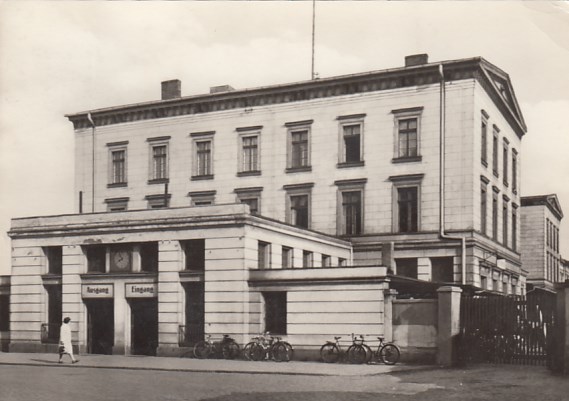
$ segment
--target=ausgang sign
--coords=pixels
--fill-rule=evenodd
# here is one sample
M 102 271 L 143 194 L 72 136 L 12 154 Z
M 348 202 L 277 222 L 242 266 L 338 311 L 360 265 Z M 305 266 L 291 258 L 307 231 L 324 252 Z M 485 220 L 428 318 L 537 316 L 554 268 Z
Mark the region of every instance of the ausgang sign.
M 82 298 L 112 298 L 114 294 L 113 289 L 114 289 L 113 284 L 82 284 Z
M 139 283 L 135 284 L 126 284 L 126 288 L 125 295 L 128 298 L 152 298 L 157 296 L 158 289 L 158 285 L 155 283 Z

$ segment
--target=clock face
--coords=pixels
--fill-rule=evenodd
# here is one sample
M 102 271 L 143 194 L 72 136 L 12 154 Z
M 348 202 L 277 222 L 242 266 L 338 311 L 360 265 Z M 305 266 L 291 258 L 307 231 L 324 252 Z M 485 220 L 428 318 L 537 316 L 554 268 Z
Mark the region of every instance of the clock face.
M 118 270 L 127 270 L 130 266 L 130 253 L 127 251 L 121 250 L 119 250 L 112 253 L 112 260 L 114 267 Z

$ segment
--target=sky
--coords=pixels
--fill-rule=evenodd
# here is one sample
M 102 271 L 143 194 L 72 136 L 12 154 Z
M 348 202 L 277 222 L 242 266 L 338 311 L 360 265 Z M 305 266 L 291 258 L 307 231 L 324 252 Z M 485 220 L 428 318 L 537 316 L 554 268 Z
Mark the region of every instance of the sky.
M 311 77 L 312 1 L 220 2 L 161 1 L 145 2 L 66 2 L 0 1 L 0 275 L 10 273 L 10 238 L 6 235 L 13 217 L 74 213 L 74 141 L 72 124 L 63 116 L 68 113 L 160 99 L 160 81 L 180 78 L 183 96 L 205 93 L 213 86 L 229 84 L 238 89 L 307 80 Z M 569 2 L 368 2 L 318 1 L 316 5 L 315 70 L 322 77 L 401 67 L 407 54 L 428 53 L 430 62 L 482 56 L 509 74 L 529 130 L 521 143 L 521 196 L 557 193 L 566 216 L 561 225 L 561 254 L 569 260 L 569 124 L 566 119 L 569 107 Z

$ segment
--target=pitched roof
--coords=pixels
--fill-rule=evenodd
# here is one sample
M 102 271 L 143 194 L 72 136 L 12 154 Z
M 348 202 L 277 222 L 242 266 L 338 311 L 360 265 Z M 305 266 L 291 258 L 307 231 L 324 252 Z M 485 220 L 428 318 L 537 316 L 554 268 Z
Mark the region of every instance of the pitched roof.
M 521 197 L 521 207 L 532 206 L 546 206 L 560 221 L 563 217 L 563 214 L 560 203 L 556 194 L 550 194 L 546 195 L 541 195 Z

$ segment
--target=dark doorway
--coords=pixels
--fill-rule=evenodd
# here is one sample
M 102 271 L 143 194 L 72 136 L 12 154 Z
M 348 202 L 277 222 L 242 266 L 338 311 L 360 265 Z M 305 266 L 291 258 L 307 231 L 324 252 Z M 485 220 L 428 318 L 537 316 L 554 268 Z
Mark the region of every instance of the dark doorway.
M 186 317 L 185 340 L 189 345 L 193 345 L 199 341 L 204 340 L 204 283 L 200 282 L 193 283 L 185 283 L 186 303 Z
M 88 316 L 88 352 L 92 354 L 102 354 L 111 355 L 114 342 L 114 308 L 113 299 L 101 299 L 86 301 Z
M 134 299 L 129 302 L 131 310 L 131 354 L 136 355 L 142 355 L 155 356 L 158 343 L 158 303 L 156 299 Z

